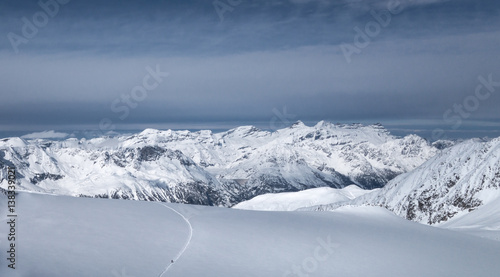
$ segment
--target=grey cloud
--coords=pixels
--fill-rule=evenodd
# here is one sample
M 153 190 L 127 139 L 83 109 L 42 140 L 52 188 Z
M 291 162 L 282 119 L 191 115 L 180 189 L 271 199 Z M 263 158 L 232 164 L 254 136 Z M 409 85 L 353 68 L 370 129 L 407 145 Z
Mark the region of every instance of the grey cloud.
M 135 1 L 113 1 L 99 2 L 74 0 L 28 43 L 21 46 L 20 54 L 14 54 L 6 37 L 0 41 L 0 79 L 4 101 L 0 105 L 0 126 L 37 124 L 56 129 L 58 125 L 78 124 L 97 125 L 102 118 L 111 118 L 115 124 L 133 124 L 171 122 L 265 122 L 274 116 L 273 110 L 285 107 L 303 121 L 325 119 L 366 121 L 399 119 L 403 120 L 424 119 L 442 121 L 443 113 L 456 103 L 461 103 L 474 92 L 479 76 L 493 75 L 495 80 L 500 79 L 498 48 L 500 35 L 497 30 L 499 5 L 494 1 L 414 1 L 400 14 L 392 16 L 391 22 L 347 63 L 340 47 L 343 43 L 354 43 L 355 35 L 354 27 L 365 28 L 367 23 L 375 20 L 369 11 L 383 9 L 379 1 L 245 1 L 226 14 L 221 23 L 210 1 L 150 1 L 139 4 Z M 172 74 L 123 120 L 110 107 L 111 103 L 143 81 L 146 66 L 157 65 Z M 37 9 L 36 3 L 24 7 L 13 0 L 0 5 L 2 16 L 0 34 L 21 29 L 19 17 L 32 15 Z M 467 120 L 498 120 L 499 94 L 492 94 Z

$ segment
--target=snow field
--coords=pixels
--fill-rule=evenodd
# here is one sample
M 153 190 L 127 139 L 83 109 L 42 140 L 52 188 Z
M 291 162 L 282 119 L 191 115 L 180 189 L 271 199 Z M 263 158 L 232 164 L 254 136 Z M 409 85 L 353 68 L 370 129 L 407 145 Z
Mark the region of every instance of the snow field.
M 13 271 L 7 268 L 4 262 L 6 252 L 1 253 L 0 276 L 46 277 L 73 276 L 145 277 L 150 276 L 191 276 L 223 277 L 228 276 L 370 276 L 497 276 L 500 271 L 500 243 L 404 220 L 380 207 L 344 207 L 332 212 L 268 212 L 162 203 L 103 199 L 95 199 L 20 193 L 18 197 L 19 230 L 18 239 L 18 268 Z M 0 247 L 5 250 L 6 239 L 5 223 L 0 224 Z M 192 235 L 189 245 L 190 229 L 186 221 L 192 225 Z M 169 268 L 170 260 L 177 256 L 177 260 Z

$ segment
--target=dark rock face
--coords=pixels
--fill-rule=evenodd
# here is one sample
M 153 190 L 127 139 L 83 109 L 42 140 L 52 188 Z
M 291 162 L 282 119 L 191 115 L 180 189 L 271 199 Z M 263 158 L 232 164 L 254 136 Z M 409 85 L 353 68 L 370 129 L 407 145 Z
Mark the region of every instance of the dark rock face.
M 160 147 L 156 146 L 146 146 L 139 149 L 139 154 L 138 161 L 142 162 L 143 161 L 155 161 L 159 159 L 166 150 Z
M 63 178 L 64 176 L 56 174 L 45 173 L 41 173 L 39 174 L 35 174 L 35 176 L 31 178 L 30 177 L 30 182 L 35 185 L 44 180 L 48 180 L 47 179 L 55 181 Z

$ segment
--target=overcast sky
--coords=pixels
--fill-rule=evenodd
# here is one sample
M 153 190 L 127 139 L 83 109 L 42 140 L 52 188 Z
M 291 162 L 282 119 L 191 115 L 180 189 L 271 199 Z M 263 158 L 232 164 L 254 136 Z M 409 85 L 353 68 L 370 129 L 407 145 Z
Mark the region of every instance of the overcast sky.
M 389 0 L 385 1 L 363 0 L 328 1 L 324 0 L 292 0 L 270 1 L 232 0 L 207 1 L 169 0 L 139 1 L 41 0 L 45 7 L 36 1 L 2 0 L 0 4 L 0 98 L 0 134 L 52 130 L 81 130 L 100 129 L 104 131 L 150 127 L 190 129 L 208 128 L 222 129 L 244 124 L 253 124 L 265 129 L 274 129 L 301 120 L 309 124 L 319 121 L 381 123 L 397 133 L 418 133 L 428 137 L 437 128 L 441 129 L 439 137 L 500 136 L 500 2 L 496 0 Z

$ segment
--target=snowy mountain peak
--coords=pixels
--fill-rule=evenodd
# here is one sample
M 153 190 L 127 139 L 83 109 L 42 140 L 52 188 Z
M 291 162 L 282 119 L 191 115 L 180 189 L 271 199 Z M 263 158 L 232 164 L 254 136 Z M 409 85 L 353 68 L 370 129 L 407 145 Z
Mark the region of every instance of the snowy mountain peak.
M 26 147 L 26 142 L 24 139 L 17 137 L 10 137 L 12 138 L 8 138 L 0 139 L 0 148 L 17 147 Z
M 292 124 L 289 128 L 298 128 L 307 127 L 302 121 L 298 120 Z
M 318 122 L 314 127 L 316 129 L 320 129 L 328 127 L 333 124 L 324 120 L 322 120 Z
M 241 126 L 236 128 L 230 129 L 230 130 L 223 133 L 223 136 L 240 137 L 246 137 L 254 135 L 260 136 L 258 135 L 266 135 L 269 133 L 264 131 L 263 131 L 256 127 L 252 125 L 247 125 L 249 126 Z
M 137 135 L 142 136 L 148 136 L 157 135 L 161 133 L 161 131 L 157 129 L 149 128 L 147 128 L 145 129 Z M 168 132 L 172 130 L 167 130 L 169 131 L 165 131 Z

